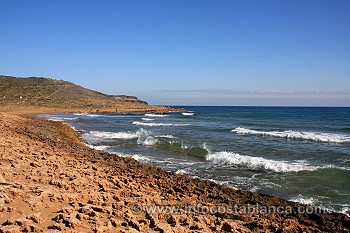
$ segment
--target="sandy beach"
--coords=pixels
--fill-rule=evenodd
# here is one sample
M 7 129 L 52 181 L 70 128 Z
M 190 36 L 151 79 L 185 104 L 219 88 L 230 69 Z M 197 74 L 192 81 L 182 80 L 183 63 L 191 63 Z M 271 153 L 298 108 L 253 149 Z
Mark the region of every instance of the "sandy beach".
M 23 117 L 0 113 L 0 152 L 1 156 L 0 177 L 1 186 L 0 195 L 0 232 L 170 232 L 350 232 L 350 221 L 346 215 L 334 213 L 309 214 L 301 212 L 306 206 L 271 196 L 245 191 L 236 190 L 208 181 L 196 179 L 166 171 L 156 167 L 143 164 L 131 158 L 126 158 L 89 148 L 81 140 L 75 131 L 62 123 L 30 117 Z M 267 213 L 260 208 L 273 206 L 286 207 L 285 212 Z M 287 211 L 292 208 L 293 214 Z

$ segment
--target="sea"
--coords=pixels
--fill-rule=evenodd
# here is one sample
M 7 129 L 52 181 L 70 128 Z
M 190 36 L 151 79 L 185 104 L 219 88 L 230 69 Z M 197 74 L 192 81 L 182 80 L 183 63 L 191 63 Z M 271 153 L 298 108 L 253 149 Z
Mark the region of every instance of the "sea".
M 287 200 L 295 201 L 350 215 L 350 108 L 306 107 L 233 107 L 175 106 L 188 111 L 184 113 L 173 113 L 159 114 L 155 113 L 137 114 L 97 114 L 87 113 L 40 115 L 51 120 L 61 121 L 69 125 L 79 132 L 81 136 L 90 147 L 127 157 L 133 158 L 143 163 L 157 166 L 166 170 L 202 179 L 210 180 L 237 189 L 248 190 L 281 197 Z

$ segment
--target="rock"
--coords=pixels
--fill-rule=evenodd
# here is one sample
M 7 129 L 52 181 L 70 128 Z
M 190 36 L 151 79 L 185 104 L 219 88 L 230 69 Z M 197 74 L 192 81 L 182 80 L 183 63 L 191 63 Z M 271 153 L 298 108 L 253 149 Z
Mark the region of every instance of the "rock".
M 3 233 L 20 233 L 21 231 L 21 230 L 20 226 L 12 225 L 8 225 L 10 226 L 4 226 L 0 228 L 0 232 Z
M 35 223 L 40 223 L 42 220 L 41 216 L 40 218 L 41 212 L 37 212 L 39 213 L 31 214 L 33 215 L 29 216 L 29 219 L 33 221 Z
M 233 230 L 232 226 L 228 223 L 226 222 L 224 222 L 223 227 L 222 225 L 221 230 L 225 231 L 226 232 L 232 232 Z
M 168 224 L 170 224 L 172 226 L 176 226 L 177 222 L 175 217 L 172 215 L 170 217 L 169 216 L 167 220 Z
M 0 173 L 0 183 L 6 183 L 6 181 L 2 175 Z
M 15 223 L 20 226 L 23 227 L 24 227 L 28 226 L 31 222 L 31 221 L 24 217 L 23 218 L 19 218 L 15 220 Z
M 104 213 L 106 212 L 106 208 L 105 208 L 98 206 L 92 206 L 91 208 L 95 211 L 97 212 Z
M 60 224 L 56 223 L 53 223 L 52 225 L 47 228 L 49 229 L 61 231 L 63 230 L 63 228 Z

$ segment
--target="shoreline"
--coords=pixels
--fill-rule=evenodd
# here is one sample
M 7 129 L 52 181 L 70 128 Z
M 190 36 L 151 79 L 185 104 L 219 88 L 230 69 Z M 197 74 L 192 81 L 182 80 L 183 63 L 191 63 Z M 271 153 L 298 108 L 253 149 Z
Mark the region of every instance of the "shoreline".
M 230 206 L 276 206 L 290 206 L 294 211 L 301 207 L 306 208 L 303 204 L 284 200 L 278 197 L 247 191 L 235 190 L 213 182 L 189 177 L 141 163 L 135 160 L 96 150 L 86 146 L 76 131 L 63 123 L 50 121 L 35 117 L 21 117 L 0 113 L 0 123 L 1 179 L 0 218 L 1 230 L 15 229 L 19 230 L 35 228 L 42 232 L 51 229 L 63 231 L 112 232 L 116 230 L 149 232 L 149 231 L 172 232 L 206 231 L 239 231 L 243 232 L 258 231 L 287 231 L 291 232 L 314 231 L 350 232 L 350 221 L 348 216 L 338 213 L 258 213 L 218 213 L 192 212 L 183 214 L 161 213 L 152 214 L 146 206 L 165 206 L 176 207 L 183 211 L 189 206 L 218 206 L 226 209 Z M 141 211 L 135 214 L 135 208 L 141 206 Z
M 127 105 L 125 106 L 121 106 L 117 108 L 75 108 L 49 108 L 45 107 L 23 106 L 0 106 L 0 112 L 10 114 L 22 116 L 27 116 L 29 117 L 38 114 L 58 114 L 63 113 L 61 114 L 68 113 L 108 113 L 112 114 L 121 113 L 145 113 L 150 112 L 159 113 L 182 112 L 187 112 L 183 109 L 161 106 L 157 106 L 145 105 L 147 106 L 139 105 Z

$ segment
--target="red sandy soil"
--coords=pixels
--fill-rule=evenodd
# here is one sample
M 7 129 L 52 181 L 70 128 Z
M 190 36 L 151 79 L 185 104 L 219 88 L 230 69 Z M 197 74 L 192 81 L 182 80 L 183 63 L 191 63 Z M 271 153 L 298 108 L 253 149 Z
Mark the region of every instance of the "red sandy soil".
M 280 198 L 252 192 L 236 190 L 208 181 L 196 179 L 166 171 L 156 167 L 143 164 L 135 160 L 95 150 L 84 145 L 75 131 L 62 123 L 27 117 L 22 117 L 0 113 L 0 232 L 198 232 L 350 232 L 350 220 L 346 215 L 334 213 L 311 214 L 297 213 L 264 213 L 208 212 L 205 208 L 197 209 L 191 213 L 165 212 L 153 212 L 146 206 L 173 206 L 185 211 L 188 206 L 199 206 L 227 208 L 234 205 L 243 206 L 289 206 L 295 210 L 299 207 L 306 207 L 301 204 L 287 201 Z

